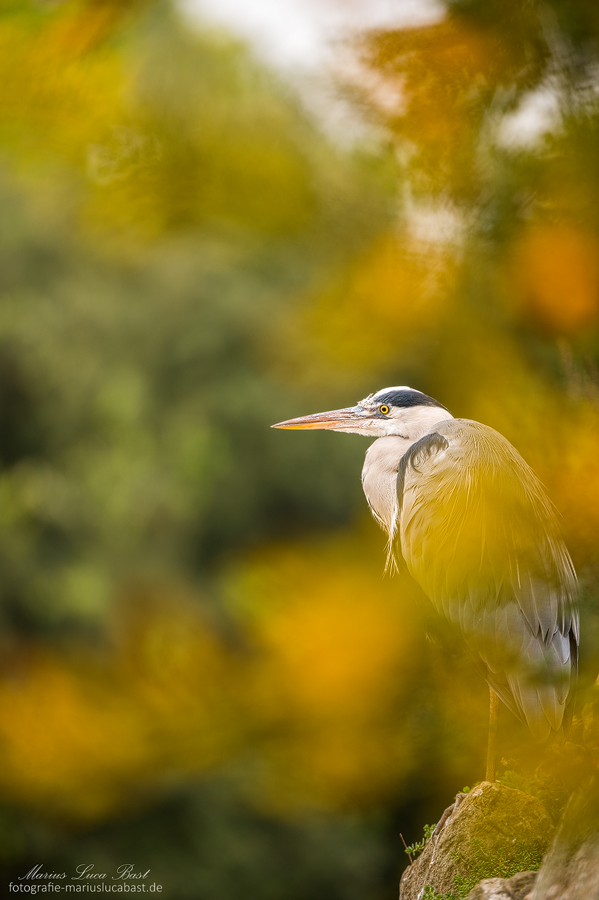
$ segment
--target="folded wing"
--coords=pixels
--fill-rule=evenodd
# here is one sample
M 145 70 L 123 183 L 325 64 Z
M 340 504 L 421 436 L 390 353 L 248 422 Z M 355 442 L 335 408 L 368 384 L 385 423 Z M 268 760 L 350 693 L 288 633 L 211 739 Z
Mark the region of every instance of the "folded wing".
M 509 442 L 493 429 L 476 422 L 458 419 L 445 421 L 411 447 L 401 460 L 398 477 L 399 531 L 401 550 L 410 571 L 428 595 L 438 613 L 460 627 L 467 645 L 483 663 L 488 682 L 507 705 L 541 739 L 570 719 L 569 701 L 576 676 L 578 641 L 578 619 L 575 601 L 576 581 L 571 559 L 562 539 L 552 506 L 535 474 Z

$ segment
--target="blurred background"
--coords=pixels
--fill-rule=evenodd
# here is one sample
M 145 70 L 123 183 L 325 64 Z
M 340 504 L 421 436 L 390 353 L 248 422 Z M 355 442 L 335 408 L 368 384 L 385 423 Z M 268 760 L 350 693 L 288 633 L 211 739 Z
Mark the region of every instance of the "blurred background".
M 581 706 L 597 673 L 599 553 L 599 7 L 587 0 L 490 0 L 269 3 L 130 0 L 2 0 L 0 7 L 0 880 L 6 884 L 39 863 L 57 873 L 88 862 L 103 872 L 130 861 L 163 886 L 163 897 L 181 900 L 389 900 L 406 860 L 400 836 L 415 842 L 462 788 L 483 778 L 488 694 L 469 666 L 426 641 L 418 607 L 419 591 L 406 572 L 384 577 L 385 539 L 367 513 L 359 478 L 366 442 L 356 435 L 272 432 L 268 425 L 289 417 L 347 405 L 386 385 L 409 384 L 441 400 L 454 414 L 481 420 L 504 433 L 539 473 L 557 507 L 583 585 Z M 502 768 L 523 778 L 540 756 L 504 710 Z

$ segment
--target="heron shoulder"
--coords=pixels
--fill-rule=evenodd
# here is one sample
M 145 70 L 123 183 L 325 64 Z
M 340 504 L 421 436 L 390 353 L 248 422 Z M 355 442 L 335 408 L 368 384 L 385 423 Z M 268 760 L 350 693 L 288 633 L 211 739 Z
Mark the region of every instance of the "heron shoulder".
M 517 452 L 507 438 L 490 426 L 477 421 L 463 418 L 443 419 L 430 430 L 441 434 L 449 440 L 466 442 L 473 445 L 480 442 L 488 446 L 496 446 Z
M 500 474 L 511 472 L 514 476 L 527 482 L 536 489 L 541 486 L 538 478 L 519 452 L 504 435 L 489 426 L 474 420 L 457 418 L 443 421 L 431 428 L 431 432 L 437 432 L 447 439 L 454 453 L 454 464 L 456 460 L 456 451 L 461 451 L 460 455 L 463 461 L 471 466 L 480 466 L 482 470 L 490 469 Z

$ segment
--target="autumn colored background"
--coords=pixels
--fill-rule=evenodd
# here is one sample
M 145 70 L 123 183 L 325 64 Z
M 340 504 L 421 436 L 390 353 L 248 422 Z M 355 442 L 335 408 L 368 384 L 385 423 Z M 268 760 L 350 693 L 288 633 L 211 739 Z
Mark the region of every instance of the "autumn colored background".
M 167 0 L 3 0 L 0 13 L 0 878 L 3 885 L 40 861 L 51 872 L 92 861 L 99 871 L 130 861 L 151 872 L 171 900 L 383 900 L 393 897 L 405 857 L 398 834 L 415 841 L 464 785 L 482 779 L 488 691 L 468 665 L 425 640 L 418 590 L 405 571 L 384 578 L 385 539 L 369 518 L 358 478 L 367 443 L 357 436 L 271 432 L 271 422 L 349 404 L 385 385 L 408 384 L 439 398 L 454 414 L 481 420 L 503 432 L 539 473 L 557 507 L 581 578 L 583 616 L 581 706 L 597 673 L 599 552 L 599 11 L 583 0 L 445 2 L 446 14 L 430 25 L 357 35 L 340 53 L 338 88 L 363 122 L 351 141 L 332 138 L 293 92 L 238 40 L 194 23 Z M 527 772 L 536 753 L 518 728 L 505 723 L 503 770 Z

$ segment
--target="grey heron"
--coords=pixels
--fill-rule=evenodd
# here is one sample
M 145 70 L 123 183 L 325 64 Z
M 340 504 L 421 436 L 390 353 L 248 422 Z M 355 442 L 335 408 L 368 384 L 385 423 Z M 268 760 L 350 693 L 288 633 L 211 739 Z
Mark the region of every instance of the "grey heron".
M 576 574 L 561 534 L 554 509 L 538 477 L 506 438 L 492 428 L 475 421 L 456 418 L 438 401 L 405 385 L 380 389 L 352 407 L 287 420 L 271 427 L 283 429 L 328 429 L 378 438 L 367 450 L 362 473 L 363 490 L 373 515 L 388 534 L 390 560 L 397 545 L 413 578 L 420 584 L 438 614 L 457 627 L 489 684 L 491 700 L 487 780 L 494 780 L 494 736 L 499 699 L 542 741 L 568 723 L 577 668 L 579 626 L 576 599 Z

